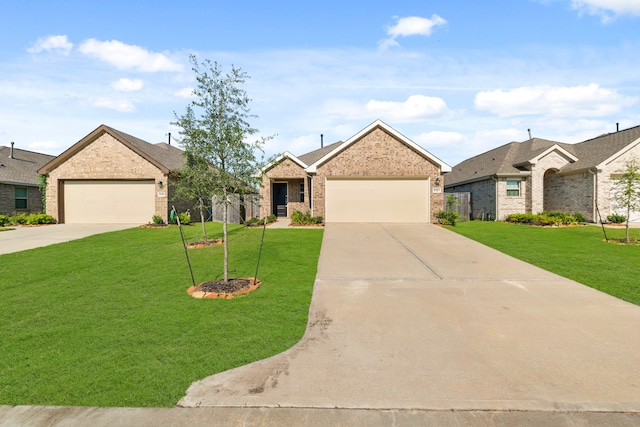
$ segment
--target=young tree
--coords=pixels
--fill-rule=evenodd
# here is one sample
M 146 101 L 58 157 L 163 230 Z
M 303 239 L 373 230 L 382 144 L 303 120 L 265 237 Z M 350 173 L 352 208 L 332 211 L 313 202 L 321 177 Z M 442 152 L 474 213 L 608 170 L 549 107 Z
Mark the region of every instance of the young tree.
M 624 169 L 620 171 L 623 174 L 614 179 L 614 183 L 611 195 L 614 208 L 626 210 L 626 243 L 629 243 L 629 221 L 631 212 L 640 210 L 640 165 L 637 159 L 634 158 L 627 161 Z
M 198 83 L 193 91 L 195 98 L 187 107 L 184 114 L 176 117 L 174 124 L 181 128 L 180 133 L 187 161 L 183 172 L 195 182 L 209 189 L 195 192 L 218 196 L 223 204 L 223 212 L 224 282 L 228 281 L 228 212 L 231 194 L 246 194 L 255 192 L 259 181 L 256 173 L 260 168 L 262 157 L 258 159 L 257 152 L 262 152 L 262 145 L 273 137 L 262 137 L 252 142 L 248 140 L 259 131 L 251 126 L 247 120 L 258 117 L 250 114 L 249 104 L 250 100 L 242 86 L 249 76 L 239 68 L 232 66 L 231 71 L 225 74 L 218 63 L 207 60 L 199 62 L 195 55 L 190 55 L 190 61 Z

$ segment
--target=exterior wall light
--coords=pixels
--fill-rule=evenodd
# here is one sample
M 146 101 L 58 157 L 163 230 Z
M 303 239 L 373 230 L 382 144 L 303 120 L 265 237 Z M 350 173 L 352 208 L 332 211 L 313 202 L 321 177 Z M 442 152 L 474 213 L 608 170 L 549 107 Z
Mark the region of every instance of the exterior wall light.
M 435 184 L 436 186 L 440 186 L 441 181 L 440 177 L 437 177 L 435 180 Z

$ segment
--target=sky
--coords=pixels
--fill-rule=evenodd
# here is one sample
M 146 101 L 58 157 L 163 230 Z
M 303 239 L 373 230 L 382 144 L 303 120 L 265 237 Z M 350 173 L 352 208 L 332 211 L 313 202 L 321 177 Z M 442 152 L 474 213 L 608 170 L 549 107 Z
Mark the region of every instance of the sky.
M 224 71 L 238 66 L 250 76 L 243 86 L 251 100 L 251 124 L 264 136 L 276 136 L 264 146 L 266 157 L 287 151 L 299 156 L 320 147 L 320 134 L 326 144 L 349 138 L 379 118 L 451 166 L 470 157 L 513 141 L 523 141 L 532 136 L 571 144 L 617 130 L 640 125 L 640 0 L 474 0 L 314 1 L 172 1 L 0 0 L 0 144 L 55 155 L 59 154 L 103 124 L 153 143 L 167 142 L 170 132 L 176 145 L 180 130 L 171 123 L 185 111 L 196 83 L 188 55 L 218 62 Z

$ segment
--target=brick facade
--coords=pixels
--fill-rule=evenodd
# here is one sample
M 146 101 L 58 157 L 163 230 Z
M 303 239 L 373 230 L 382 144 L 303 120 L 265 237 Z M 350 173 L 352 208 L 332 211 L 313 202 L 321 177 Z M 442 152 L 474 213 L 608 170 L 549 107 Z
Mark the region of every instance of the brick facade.
M 39 187 L 20 185 L 15 185 L 0 183 L 0 214 L 9 216 L 22 213 L 26 214 L 35 213 L 40 213 L 43 211 L 42 200 L 42 194 Z M 15 196 L 16 188 L 22 188 L 27 190 L 27 210 L 17 210 L 15 207 Z
M 158 184 L 161 180 L 165 185 L 162 189 L 156 183 L 155 214 L 161 216 L 165 222 L 168 221 L 169 197 L 158 197 L 157 192 L 165 192 L 166 196 L 170 196 L 168 187 L 169 177 L 147 160 L 136 153 L 107 133 L 103 133 L 102 135 L 54 169 L 50 171 L 47 180 L 46 209 L 48 214 L 59 220 L 60 216 L 60 184 L 66 180 L 124 180 L 153 179 Z
M 325 216 L 325 183 L 327 177 L 373 177 L 377 178 L 406 177 L 417 177 L 430 179 L 433 187 L 436 178 L 441 177 L 440 166 L 433 163 L 378 126 L 328 161 L 317 168 L 317 174 L 313 178 L 313 186 L 312 190 L 313 200 L 313 216 Z M 430 198 L 431 204 L 431 222 L 437 222 L 435 214 L 439 211 L 444 209 L 444 193 L 432 193 Z
M 326 216 L 325 195 L 325 183 L 328 177 L 347 178 L 351 177 L 384 178 L 414 178 L 429 179 L 431 189 L 436 188 L 435 179 L 442 178 L 441 165 L 430 159 L 402 140 L 385 129 L 385 125 L 376 125 L 377 121 L 365 132 L 331 157 L 310 173 L 302 166 L 291 159 L 286 157 L 266 171 L 262 178 L 260 212 L 263 217 L 273 212 L 272 199 L 273 183 L 286 182 L 288 186 L 288 218 L 295 209 L 304 212 L 310 211 L 313 216 Z M 444 192 L 428 194 L 430 202 L 431 222 L 437 222 L 435 214 L 444 208 Z M 304 186 L 304 192 L 301 198 L 300 185 Z M 312 201 L 308 200 L 311 193 Z

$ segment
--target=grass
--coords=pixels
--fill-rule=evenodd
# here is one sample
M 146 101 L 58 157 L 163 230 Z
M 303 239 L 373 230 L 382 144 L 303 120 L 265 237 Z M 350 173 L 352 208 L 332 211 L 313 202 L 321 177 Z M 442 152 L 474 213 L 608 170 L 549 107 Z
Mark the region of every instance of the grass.
M 614 244 L 605 242 L 602 228 L 594 226 L 585 226 L 554 228 L 545 228 L 499 222 L 468 221 L 459 223 L 451 230 L 517 258 L 640 306 L 640 289 L 638 261 L 640 257 L 640 246 Z M 606 228 L 608 239 L 617 239 L 624 238 L 625 232 L 624 228 Z M 630 229 L 631 237 L 640 237 L 640 229 Z
M 267 229 L 258 276 L 263 286 L 247 296 L 230 300 L 204 300 L 191 298 L 185 293 L 191 282 L 178 228 L 174 226 L 167 229 L 133 229 L 99 235 L 62 244 L 0 256 L 0 405 L 42 405 L 171 407 L 182 397 L 190 384 L 209 375 L 249 363 L 284 351 L 300 339 L 305 329 L 322 236 L 321 229 Z M 230 270 L 237 269 L 231 277 L 254 277 L 262 228 L 247 229 L 231 225 L 229 238 Z M 197 283 L 213 279 L 222 272 L 222 246 L 189 250 Z M 185 228 L 188 241 L 200 240 L 198 224 Z M 208 224 L 211 238 L 221 238 L 221 224 Z

